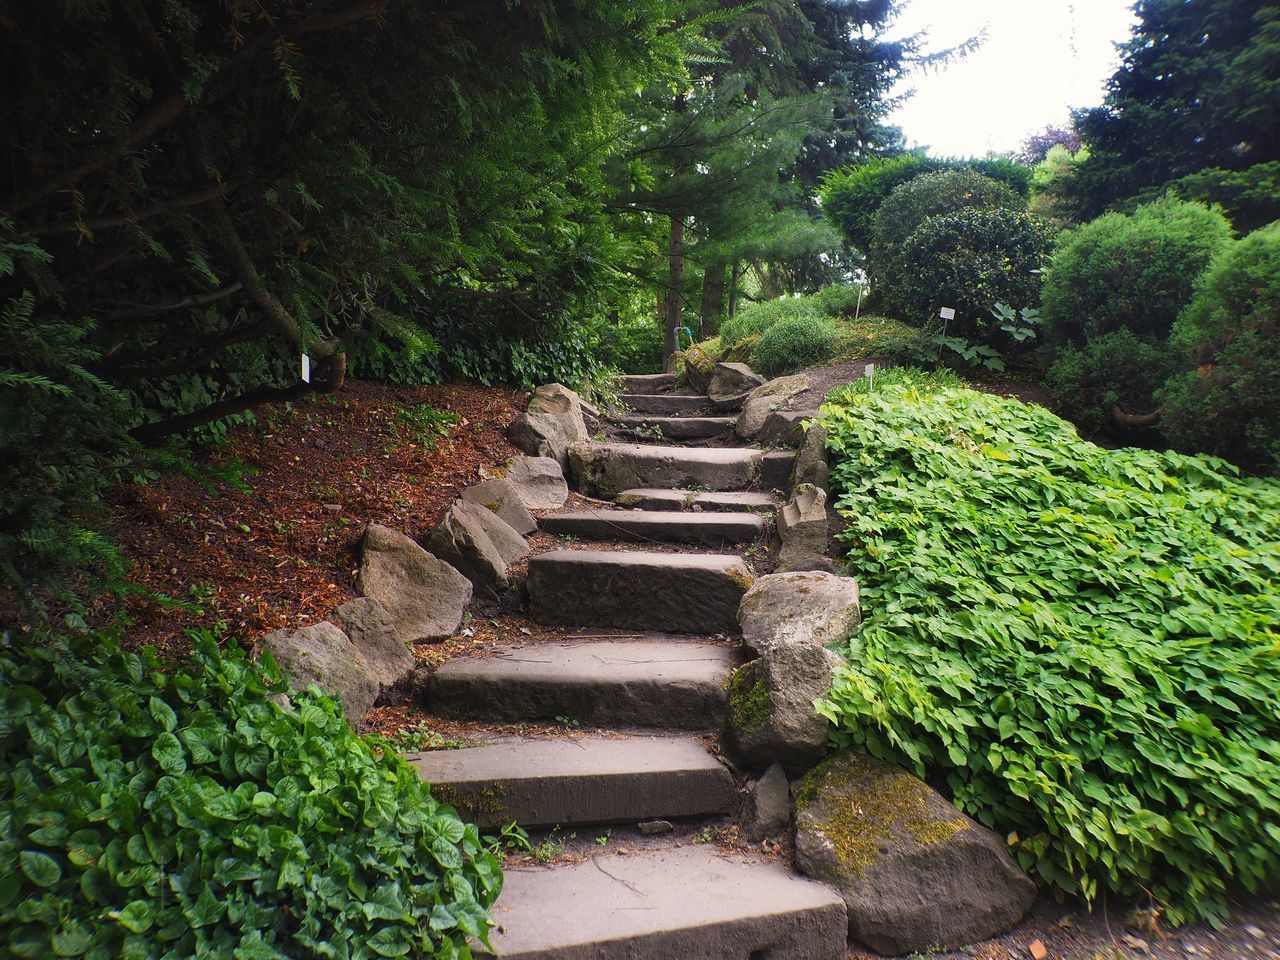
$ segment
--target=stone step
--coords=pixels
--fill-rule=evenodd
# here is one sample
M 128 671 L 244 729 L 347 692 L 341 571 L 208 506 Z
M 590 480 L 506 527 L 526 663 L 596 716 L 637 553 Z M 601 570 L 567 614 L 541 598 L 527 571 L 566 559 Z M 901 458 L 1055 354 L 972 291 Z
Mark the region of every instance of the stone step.
M 705 394 L 690 394 L 669 393 L 665 394 L 623 394 L 620 401 L 630 410 L 639 414 L 673 415 L 693 413 L 703 410 L 708 402 Z
M 753 580 L 739 556 L 580 550 L 561 550 L 535 556 L 529 561 L 527 582 L 531 619 L 544 625 L 587 626 L 703 634 L 738 633 L 737 607 Z
M 783 866 L 724 855 L 710 845 L 629 852 L 626 856 L 603 854 L 588 861 L 545 868 L 509 868 L 493 915 L 497 926 L 491 935 L 495 954 L 506 960 L 824 960 L 842 960 L 846 955 L 847 925 L 845 905 L 836 893 L 824 885 L 797 876 Z
M 729 813 L 738 803 L 737 793 L 730 772 L 696 738 L 592 736 L 578 738 L 516 739 L 473 748 L 437 751 L 407 756 L 436 796 L 455 806 L 465 819 L 489 829 L 514 821 L 526 829 L 584 824 L 622 823 Z
M 692 491 L 652 488 L 638 488 L 624 491 L 616 496 L 615 503 L 620 506 L 657 511 L 689 510 L 696 506 L 705 511 L 754 511 L 769 512 L 777 509 L 777 502 L 771 494 L 751 491 L 730 491 L 714 492 Z
M 755 513 L 736 513 L 660 511 L 590 510 L 543 516 L 538 523 L 543 532 L 600 541 L 684 543 L 710 545 L 751 542 L 759 539 L 768 533 L 768 523 Z
M 611 499 L 623 491 L 638 487 L 681 488 L 694 487 L 710 490 L 741 490 L 756 482 L 763 451 L 752 448 L 692 448 L 673 446 L 579 441 L 570 445 L 569 454 L 570 467 L 581 493 L 602 499 Z
M 727 678 L 739 663 L 737 653 L 727 646 L 654 636 L 638 640 L 598 641 L 494 647 L 485 657 L 462 657 L 446 662 L 430 677 L 426 699 L 432 712 L 448 718 L 518 721 L 567 717 L 584 724 L 707 730 L 721 728 L 725 710 Z
M 619 425 L 633 430 L 637 429 L 648 432 L 656 428 L 667 439 L 705 439 L 722 435 L 731 430 L 735 422 L 735 417 L 667 417 L 645 416 L 621 416 L 615 419 Z
M 622 377 L 622 392 L 628 394 L 651 394 L 660 390 L 669 389 L 676 385 L 676 374 L 668 373 L 658 373 L 660 374 L 636 375 L 627 375 Z

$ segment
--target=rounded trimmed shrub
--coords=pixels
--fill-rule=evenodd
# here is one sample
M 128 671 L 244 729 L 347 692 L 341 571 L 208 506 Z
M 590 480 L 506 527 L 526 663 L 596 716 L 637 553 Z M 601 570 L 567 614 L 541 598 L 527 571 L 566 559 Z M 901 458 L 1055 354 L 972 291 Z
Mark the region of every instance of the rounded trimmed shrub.
M 1231 239 L 1231 227 L 1219 209 L 1196 203 L 1167 198 L 1137 207 L 1132 214 L 1109 213 L 1063 235 L 1047 269 L 1042 295 L 1042 312 L 1060 337 L 1079 340 L 1127 328 L 1142 337 L 1167 337 L 1175 319 L 1191 298 L 1196 278 Z
M 1153 413 L 1155 393 L 1176 366 L 1173 349 L 1166 343 L 1144 340 L 1125 328 L 1090 339 L 1082 349 L 1070 344 L 1064 347 L 1046 373 L 1046 383 L 1060 412 L 1088 434 L 1120 426 L 1125 414 L 1144 415 Z
M 720 331 L 721 344 L 728 350 L 752 335 L 763 335 L 771 326 L 784 319 L 818 319 L 823 315 L 817 304 L 810 298 L 780 297 L 775 299 L 751 304 L 743 308 L 722 324 Z
M 1279 221 L 1248 235 L 1218 255 L 1199 282 L 1195 295 L 1174 326 L 1172 341 L 1193 368 L 1173 377 L 1157 395 L 1164 406 L 1161 426 L 1175 447 L 1219 455 L 1247 467 L 1274 470 L 1280 466 L 1280 225 Z
M 792 317 L 778 322 L 769 328 L 760 339 L 755 348 L 755 366 L 766 375 L 775 376 L 824 362 L 832 357 L 837 334 L 834 325 L 825 317 L 804 318 Z
M 1053 231 L 1047 222 L 1022 210 L 1000 208 L 992 209 L 966 209 L 929 218 L 912 233 L 902 247 L 899 259 L 902 274 L 895 288 L 897 300 L 909 316 L 923 318 L 933 316 L 941 305 L 956 308 L 956 319 L 949 323 L 948 332 L 990 343 L 1002 337 L 990 310 L 998 302 L 1030 307 L 1039 301 L 1040 270 L 1051 248 Z
M 868 259 L 874 282 L 881 292 L 888 311 L 902 319 L 924 322 L 928 315 L 919 315 L 920 307 L 908 288 L 912 288 L 912 269 L 905 260 L 905 248 L 909 238 L 930 219 L 969 210 L 1025 209 L 1025 201 L 1011 188 L 990 178 L 969 170 L 946 170 L 919 176 L 897 187 L 884 203 L 875 217 Z

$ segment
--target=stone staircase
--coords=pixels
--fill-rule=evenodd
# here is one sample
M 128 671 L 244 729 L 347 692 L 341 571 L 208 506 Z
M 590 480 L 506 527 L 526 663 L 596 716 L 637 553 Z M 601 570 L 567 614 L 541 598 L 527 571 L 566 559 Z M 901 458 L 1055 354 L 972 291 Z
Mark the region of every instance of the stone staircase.
M 778 509 L 774 490 L 785 487 L 794 455 L 746 447 L 579 441 L 569 447 L 570 478 L 582 495 L 611 503 L 575 504 L 537 518 L 541 531 L 570 541 L 528 559 L 529 618 L 540 627 L 586 629 L 583 636 L 489 648 L 442 664 L 426 685 L 427 706 L 441 718 L 493 724 L 561 724 L 561 729 L 540 727 L 537 736 L 503 733 L 482 746 L 409 756 L 436 793 L 488 829 L 513 821 L 528 829 L 614 824 L 620 832 L 650 821 L 676 821 L 672 832 L 613 850 L 606 844 L 543 866 L 509 866 L 491 937 L 497 955 L 514 960 L 837 960 L 846 956 L 847 910 L 839 894 L 761 856 L 690 840 L 693 829 L 721 824 L 741 805 L 735 774 L 719 757 L 729 675 L 740 663 L 737 611 L 752 575 L 742 555 L 769 537 L 768 512 Z M 677 391 L 672 376 L 627 377 L 623 398 L 628 410 L 612 418 L 616 429 L 655 428 L 667 439 L 733 442 L 733 416 L 708 416 L 706 396 Z

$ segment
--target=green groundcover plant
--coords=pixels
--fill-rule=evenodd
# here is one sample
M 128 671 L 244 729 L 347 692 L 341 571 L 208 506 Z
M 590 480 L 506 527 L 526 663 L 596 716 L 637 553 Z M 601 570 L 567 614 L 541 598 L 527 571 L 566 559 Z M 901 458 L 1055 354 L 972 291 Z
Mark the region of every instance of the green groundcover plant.
M 126 653 L 101 638 L 94 647 L 0 645 L 0 927 L 0 955 L 19 957 L 82 956 L 92 958 L 364 958 L 391 957 L 470 958 L 467 936 L 486 937 L 489 907 L 502 887 L 502 870 L 473 825 L 463 824 L 452 808 L 434 800 L 413 769 L 393 753 L 351 732 L 336 701 L 315 691 L 293 694 L 291 709 L 278 708 L 271 698 L 289 689 L 269 654 L 256 664 L 233 644 L 220 651 L 211 636 L 198 637 L 192 666 L 163 670 L 153 653 Z
M 907 382 L 844 398 L 823 412 L 851 565 L 862 585 L 866 620 L 844 651 L 850 661 L 818 708 L 835 724 L 840 742 L 901 763 L 948 789 L 957 805 L 986 825 L 1009 834 L 1014 854 L 1041 882 L 1092 901 L 1104 892 L 1151 895 L 1167 905 L 1171 920 L 1223 916 L 1229 889 L 1275 890 L 1280 870 L 1280 482 L 1243 479 L 1222 460 L 1134 449 L 1105 450 L 1080 439 L 1070 425 L 1039 407 L 959 388 L 928 390 Z

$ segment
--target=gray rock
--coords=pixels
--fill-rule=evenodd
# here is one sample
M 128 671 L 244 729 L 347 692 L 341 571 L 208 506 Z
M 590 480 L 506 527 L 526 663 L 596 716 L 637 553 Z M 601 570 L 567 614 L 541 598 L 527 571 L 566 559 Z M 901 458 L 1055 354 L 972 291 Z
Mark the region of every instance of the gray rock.
M 682 356 L 686 383 L 694 390 L 702 393 L 706 393 L 716 368 L 716 361 L 709 353 L 700 346 L 694 344 Z
M 530 553 L 530 546 L 517 532 L 484 506 L 460 500 L 451 505 L 428 540 L 428 548 L 439 558 L 452 566 L 469 579 L 474 586 L 484 588 L 507 586 L 507 566 Z
M 540 511 L 558 509 L 567 501 L 569 493 L 563 470 L 554 458 L 521 456 L 515 458 L 496 468 L 482 468 L 481 477 L 506 479 L 515 489 L 518 497 L 527 509 Z
M 594 430 L 600 419 L 600 413 L 596 408 L 582 399 L 580 395 L 558 382 L 537 387 L 526 409 L 527 413 L 572 413 L 581 418 L 588 431 Z
M 776 410 L 767 415 L 758 434 L 758 441 L 762 446 L 795 448 L 802 445 L 805 435 L 804 425 L 809 421 L 816 419 L 820 413 L 811 409 L 798 411 Z
M 666 820 L 651 820 L 639 823 L 638 828 L 641 833 L 645 835 L 658 835 L 672 832 L 674 828 L 673 824 Z
M 819 555 L 798 553 L 780 561 L 775 568 L 776 573 L 818 572 L 833 574 L 838 573 L 839 568 L 831 558 Z
M 803 778 L 796 790 L 796 864 L 802 871 L 839 889 L 849 911 L 850 935 L 878 952 L 893 955 L 933 949 L 951 950 L 1004 933 L 1020 921 L 1035 899 L 1035 886 L 1011 858 L 1002 839 L 968 818 L 919 779 L 888 764 L 850 753 L 826 761 Z
M 510 481 L 500 478 L 493 478 L 463 490 L 460 498 L 464 501 L 482 506 L 488 509 L 519 534 L 524 535 L 534 532 L 537 528 L 537 523 L 522 501 L 516 488 Z
M 744 646 L 755 655 L 766 655 L 777 649 L 796 645 L 824 647 L 845 640 L 861 621 L 859 588 L 856 580 L 827 573 L 807 572 L 803 573 L 778 573 L 758 578 L 743 598 L 738 611 Z
M 808 427 L 796 456 L 790 482 L 793 486 L 803 483 L 809 483 L 829 493 L 828 461 L 825 446 L 827 437 L 825 429 L 819 422 L 814 422 Z
M 807 767 L 824 755 L 827 748 L 828 721 L 814 709 L 814 701 L 827 693 L 833 673 L 845 662 L 831 651 L 815 644 L 780 647 L 740 668 L 730 678 L 728 740 L 737 753 L 750 764 L 759 765 L 777 762 L 796 768 Z
M 361 597 L 343 604 L 334 612 L 334 618 L 365 660 L 370 674 L 384 690 L 397 683 L 411 672 L 417 663 L 412 652 L 399 635 L 395 619 L 383 605 L 370 597 Z
M 802 373 L 772 379 L 750 391 L 747 400 L 753 400 L 766 397 L 773 398 L 777 401 L 784 401 L 810 389 L 812 382 L 808 375 Z
M 298 630 L 279 630 L 262 637 L 262 646 L 271 652 L 291 681 L 294 689 L 303 690 L 313 685 L 342 701 L 349 724 L 356 728 L 380 694 L 381 685 L 371 672 L 364 658 L 348 636 L 333 623 L 324 621 Z
M 399 638 L 405 642 L 439 639 L 451 636 L 460 625 L 464 611 L 472 596 L 472 584 L 453 567 L 424 550 L 410 538 L 377 524 L 370 524 L 363 540 L 361 562 L 357 584 L 362 594 L 379 602 L 390 614 Z
M 788 780 L 782 764 L 774 763 L 768 768 L 763 776 L 749 786 L 744 819 L 747 839 L 757 842 L 767 838 L 777 838 L 786 831 L 791 821 L 791 804 Z
M 780 509 L 776 517 L 777 531 L 781 540 L 780 563 L 787 564 L 801 557 L 820 556 L 826 552 L 828 541 L 826 495 L 823 491 L 811 484 L 806 483 L 797 486 L 788 502 Z
M 714 406 L 723 409 L 731 409 L 740 406 L 752 390 L 767 383 L 765 379 L 751 370 L 745 363 L 717 363 L 707 388 L 708 396 Z
M 735 433 L 740 439 L 751 440 L 758 436 L 767 418 L 781 403 L 779 398 L 771 396 L 749 397 L 743 402 L 742 410 L 734 426 Z
M 581 412 L 561 413 L 527 413 L 519 415 L 507 429 L 507 437 L 516 446 L 527 454 L 548 457 L 557 461 L 562 469 L 566 467 L 568 447 L 572 442 L 587 439 L 588 433 Z

